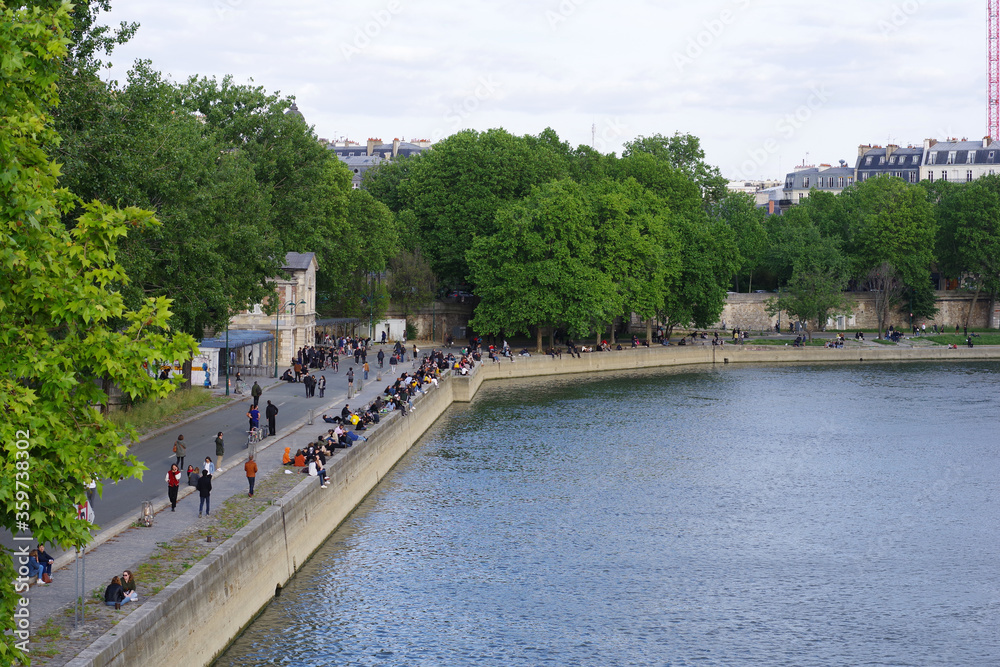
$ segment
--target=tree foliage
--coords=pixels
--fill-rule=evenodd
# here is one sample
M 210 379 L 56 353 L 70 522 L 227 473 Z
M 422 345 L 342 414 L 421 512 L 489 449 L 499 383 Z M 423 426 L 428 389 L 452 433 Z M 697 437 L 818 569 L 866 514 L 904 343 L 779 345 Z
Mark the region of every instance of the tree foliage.
M 640 153 L 648 153 L 658 160 L 664 161 L 674 169 L 682 173 L 699 189 L 706 205 L 719 202 L 727 196 L 727 182 L 717 167 L 705 163 L 705 154 L 698 137 L 688 134 L 677 132 L 673 135 L 668 137 L 658 133 L 650 136 L 640 136 L 632 141 L 625 143 L 623 157 L 627 158 Z
M 0 478 L 0 504 L 3 527 L 15 534 L 33 533 L 32 541 L 55 543 L 67 548 L 90 540 L 90 525 L 76 518 L 73 502 L 83 502 L 88 479 L 139 477 L 144 467 L 129 453 L 120 432 L 105 419 L 99 407 L 108 401 L 99 381 L 114 382 L 130 397 L 165 395 L 174 385 L 156 380 L 143 370 L 143 364 L 163 359 L 184 360 L 190 357 L 195 343 L 189 335 L 171 335 L 168 298 L 149 299 L 134 311 L 127 308 L 120 287 L 129 281 L 118 259 L 118 244 L 129 232 L 157 225 L 151 213 L 130 207 L 119 211 L 93 201 L 78 207 L 74 196 L 58 186 L 59 169 L 45 151 L 60 142 L 47 111 L 58 103 L 57 82 L 67 50 L 70 6 L 57 1 L 13 9 L 0 5 L 0 78 L 5 83 L 0 89 L 0 151 L 5 157 L 0 178 L 0 254 L 5 280 L 0 283 L 0 390 L 5 418 L 0 427 L 3 474 Z M 0 559 L 0 611 L 10 629 L 23 587 L 11 557 Z M 0 662 L 27 661 L 23 637 L 5 633 L 0 641 Z M 70 231 L 61 218 L 73 209 L 81 212 Z

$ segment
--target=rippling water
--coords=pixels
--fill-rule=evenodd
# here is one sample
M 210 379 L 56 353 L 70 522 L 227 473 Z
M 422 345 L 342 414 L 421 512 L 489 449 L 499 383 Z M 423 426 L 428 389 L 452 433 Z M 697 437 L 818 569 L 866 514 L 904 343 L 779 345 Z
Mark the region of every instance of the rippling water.
M 474 403 L 449 410 L 221 659 L 219 665 L 963 665 L 1000 665 L 1000 555 L 997 363 L 760 367 L 592 376 L 485 385 Z

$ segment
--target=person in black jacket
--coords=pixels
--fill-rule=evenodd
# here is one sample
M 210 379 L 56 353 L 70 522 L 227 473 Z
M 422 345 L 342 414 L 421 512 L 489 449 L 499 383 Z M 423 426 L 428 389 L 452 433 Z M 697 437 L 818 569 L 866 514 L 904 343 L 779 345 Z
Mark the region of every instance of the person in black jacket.
M 267 406 L 265 410 L 265 415 L 268 422 L 269 436 L 276 436 L 276 424 L 275 419 L 279 409 L 269 401 L 267 401 Z
M 107 606 L 114 606 L 116 609 L 120 609 L 121 605 L 129 602 L 129 598 L 125 594 L 122 584 L 118 576 L 115 576 L 105 591 L 104 598 Z
M 210 496 L 212 489 L 212 476 L 207 469 L 204 469 L 197 483 L 197 489 L 200 495 L 199 512 L 199 519 L 202 515 L 202 509 L 204 509 L 206 515 L 210 515 Z

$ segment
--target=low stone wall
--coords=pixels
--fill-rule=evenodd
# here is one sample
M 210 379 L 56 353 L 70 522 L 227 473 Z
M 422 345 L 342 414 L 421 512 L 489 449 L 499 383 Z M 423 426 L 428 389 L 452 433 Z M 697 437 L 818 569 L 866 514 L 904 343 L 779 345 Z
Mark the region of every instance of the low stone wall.
M 915 322 L 918 326 L 924 324 L 930 329 L 935 324 L 946 327 L 953 332 L 956 325 L 964 326 L 971 307 L 970 328 L 1000 328 L 1000 316 L 995 312 L 998 306 L 982 294 L 973 307 L 973 294 L 963 291 L 936 291 L 935 295 L 938 311 L 934 317 L 926 319 L 917 318 Z M 755 294 L 730 294 L 716 327 L 730 329 L 737 327 L 752 330 L 772 330 L 779 317 L 766 313 L 766 302 L 777 295 L 772 293 Z M 853 302 L 850 315 L 841 319 L 833 318 L 833 325 L 827 328 L 833 330 L 876 329 L 877 325 L 874 294 L 869 293 L 853 293 L 848 296 Z M 907 330 L 910 324 L 908 313 L 892 312 L 888 324 Z M 783 312 L 780 317 L 784 332 L 791 320 L 787 314 Z
M 112 665 L 119 666 L 175 664 L 181 654 L 185 665 L 204 665 L 214 660 L 275 595 L 384 476 L 453 402 L 471 402 L 483 382 L 490 380 L 721 363 L 828 363 L 922 360 L 971 360 L 1000 359 L 1000 347 L 946 348 L 849 347 L 841 349 L 727 345 L 643 348 L 583 355 L 579 358 L 537 356 L 481 365 L 473 375 L 447 378 L 417 401 L 418 409 L 405 418 L 395 412 L 367 441 L 353 447 L 328 465 L 330 488 L 322 491 L 316 478 L 305 479 L 277 503 L 255 519 L 186 573 L 153 597 L 68 664 L 75 667 Z

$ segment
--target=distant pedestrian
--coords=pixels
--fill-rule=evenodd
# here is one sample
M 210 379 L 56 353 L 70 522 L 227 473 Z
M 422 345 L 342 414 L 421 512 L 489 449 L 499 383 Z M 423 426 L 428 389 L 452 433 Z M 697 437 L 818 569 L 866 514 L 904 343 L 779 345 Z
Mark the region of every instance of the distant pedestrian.
M 254 494 L 255 479 L 258 468 L 253 456 L 250 456 L 248 460 L 245 464 L 245 468 L 246 476 L 248 481 L 249 489 L 248 497 L 252 498 Z
M 265 410 L 265 415 L 268 421 L 269 436 L 276 436 L 276 416 L 278 413 L 278 408 L 269 401 L 267 401 L 267 406 Z
M 367 361 L 365 361 L 363 367 L 363 379 L 367 381 L 369 378 L 369 373 L 370 369 L 369 365 Z
M 379 368 L 384 368 L 384 364 L 385 354 L 383 350 L 379 349 L 377 356 L 377 360 Z
M 394 354 L 389 358 L 389 362 L 391 369 L 391 371 L 394 375 L 397 363 L 397 358 L 395 354 Z
M 49 583 L 51 582 L 52 564 L 54 562 L 54 558 L 47 552 L 45 550 L 44 544 L 38 543 L 37 550 L 36 559 L 41 568 L 42 578 L 46 575 L 50 576 Z
M 214 475 L 216 469 L 215 464 L 211 461 L 211 457 L 206 456 L 204 463 L 202 467 L 203 469 L 207 469 L 209 473 Z
M 258 406 L 260 396 L 262 395 L 262 389 L 256 380 L 251 389 L 251 395 L 253 398 L 253 406 L 256 407 Z
M 177 464 L 176 463 L 171 465 L 170 469 L 166 475 L 165 480 L 168 485 L 168 495 L 171 505 L 171 511 L 175 511 L 177 500 L 180 482 L 182 474 Z
M 216 468 L 217 470 L 221 470 L 222 463 L 224 454 L 224 449 L 223 434 L 220 430 L 215 440 L 216 456 L 217 457 Z
M 319 380 L 317 381 L 317 385 L 319 389 L 319 394 L 320 398 L 323 398 L 325 393 L 326 383 L 325 376 L 320 376 Z
M 252 406 L 247 414 L 249 426 L 250 429 L 258 428 L 259 424 L 260 412 L 258 406 Z
M 178 468 L 183 468 L 186 452 L 186 446 L 184 442 L 184 435 L 179 435 L 173 446 L 173 452 L 176 457 L 176 464 Z
M 350 367 L 347 373 L 348 387 L 349 395 L 353 389 L 354 375 L 353 367 Z
M 199 509 L 199 519 L 204 509 L 205 515 L 210 515 L 210 496 L 212 489 L 212 476 L 207 468 L 202 471 L 202 475 L 199 479 L 197 486 L 200 498 Z

